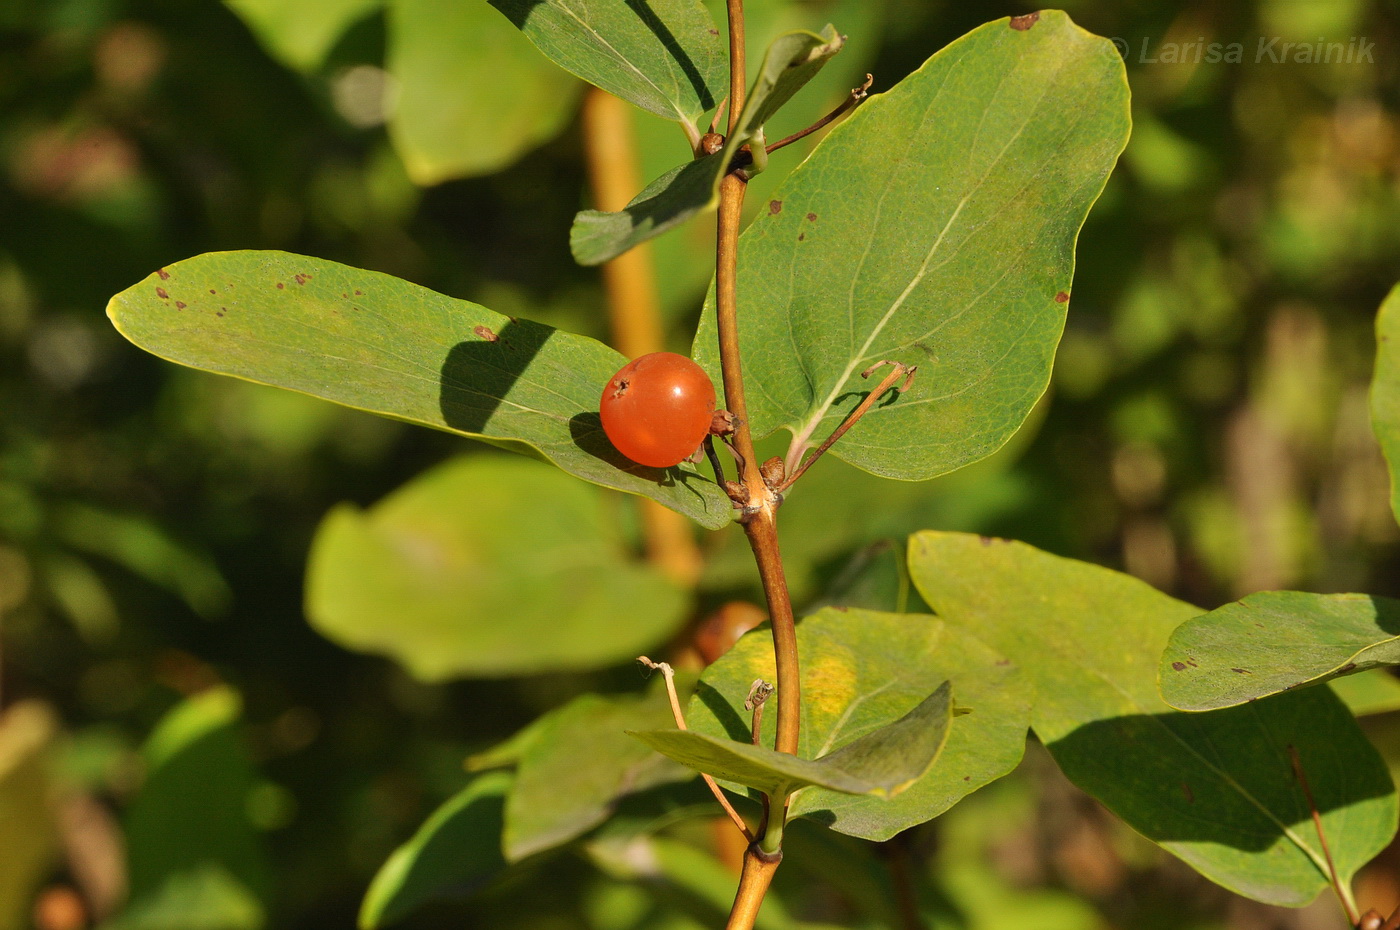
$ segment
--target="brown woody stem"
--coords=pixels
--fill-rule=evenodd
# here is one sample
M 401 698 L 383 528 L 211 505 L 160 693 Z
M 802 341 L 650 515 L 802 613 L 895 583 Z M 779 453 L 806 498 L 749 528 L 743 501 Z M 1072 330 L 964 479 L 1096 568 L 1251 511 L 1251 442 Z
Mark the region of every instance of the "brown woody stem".
M 739 463 L 738 481 L 731 494 L 741 511 L 740 519 L 754 553 L 769 610 L 775 652 L 777 699 L 776 749 L 796 754 L 799 733 L 800 687 L 794 618 L 778 545 L 775 514 L 782 497 L 767 486 L 760 469 L 748 420 L 741 365 L 737 304 L 737 248 L 747 179 L 737 168 L 726 175 L 720 183 L 716 251 L 716 311 L 719 349 L 727 410 L 735 417 L 735 430 L 729 441 Z M 746 855 L 740 883 L 727 926 L 728 930 L 751 930 L 781 856 L 780 841 L 785 815 L 784 798 L 775 798 L 767 806 L 772 809 Z M 742 0 L 727 0 L 730 47 L 729 133 L 733 133 L 745 102 L 744 16 Z
M 751 846 L 746 853 L 739 887 L 726 926 L 726 930 L 750 930 L 754 925 L 761 905 L 782 857 L 780 853 L 771 856 L 763 853 L 755 846 Z

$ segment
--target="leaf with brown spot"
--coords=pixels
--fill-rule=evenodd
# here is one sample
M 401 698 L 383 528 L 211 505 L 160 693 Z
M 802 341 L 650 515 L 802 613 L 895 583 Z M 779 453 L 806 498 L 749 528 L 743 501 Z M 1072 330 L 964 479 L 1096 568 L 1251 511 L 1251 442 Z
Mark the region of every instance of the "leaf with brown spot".
M 733 512 L 728 498 L 713 480 L 688 463 L 669 469 L 645 468 L 621 456 L 607 440 L 597 415 L 602 388 L 626 359 L 600 342 L 523 320 L 512 320 L 478 305 L 447 297 L 390 276 L 287 253 L 246 251 L 206 254 L 175 264 L 169 290 L 190 304 L 186 313 L 169 314 L 154 295 L 153 277 L 113 297 L 107 311 L 119 331 L 135 344 L 164 358 L 192 367 L 293 390 L 366 411 L 478 439 L 538 457 L 590 482 L 653 498 L 713 529 L 729 523 Z M 211 281 L 247 284 L 234 289 L 224 303 L 232 312 L 220 320 L 203 296 Z M 267 286 L 310 268 L 316 277 L 288 291 Z M 498 334 L 498 342 L 487 342 L 474 331 L 480 325 Z M 344 292 L 358 297 L 352 313 L 345 307 Z

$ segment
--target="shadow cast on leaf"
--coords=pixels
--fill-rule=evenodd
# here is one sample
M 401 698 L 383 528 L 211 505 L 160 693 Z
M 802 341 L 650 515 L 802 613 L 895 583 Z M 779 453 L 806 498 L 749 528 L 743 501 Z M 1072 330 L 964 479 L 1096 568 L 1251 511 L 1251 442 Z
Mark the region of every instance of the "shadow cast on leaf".
M 1048 746 L 1066 776 L 1155 842 L 1213 843 L 1250 852 L 1268 849 L 1284 838 L 1284 826 L 1313 847 L 1317 839 L 1305 793 L 1294 775 L 1288 746 L 1294 744 L 1321 814 L 1387 796 L 1393 791 L 1388 771 L 1340 702 L 1314 693 L 1292 693 L 1245 705 L 1211 712 L 1128 715 L 1089 723 Z
M 543 347 L 556 331 L 551 327 L 525 320 L 512 320 L 497 333 L 482 332 L 479 339 L 462 341 L 451 348 L 441 367 L 439 408 L 444 422 L 455 430 L 484 435 L 489 421 Z

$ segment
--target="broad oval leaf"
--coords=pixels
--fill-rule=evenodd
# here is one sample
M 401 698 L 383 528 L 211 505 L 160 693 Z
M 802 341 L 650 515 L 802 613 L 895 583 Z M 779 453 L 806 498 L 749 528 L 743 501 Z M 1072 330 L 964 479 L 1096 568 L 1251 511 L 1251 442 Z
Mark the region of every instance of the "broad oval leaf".
M 484 454 L 458 458 L 409 483 L 367 512 L 344 503 L 327 515 L 312 545 L 307 572 L 307 615 L 318 631 L 346 647 L 390 655 L 423 680 L 439 680 L 455 676 L 490 676 L 592 668 L 629 659 L 667 638 L 684 619 L 684 594 L 656 569 L 631 561 L 608 519 L 599 492 L 540 463 Z
M 1371 409 L 1373 425 L 1390 469 L 1391 487 L 1391 506 L 1397 520 L 1400 520 L 1400 285 L 1392 290 L 1383 303 L 1376 322 L 1377 355 L 1371 397 Z
M 1396 792 L 1383 762 L 1338 698 L 1325 687 L 1281 695 L 1247 706 L 1198 715 L 1173 711 L 1157 694 L 1156 665 L 1172 629 L 1201 612 L 1127 575 L 1046 553 L 1023 544 L 961 534 L 922 532 L 910 539 L 910 573 L 926 601 L 947 623 L 970 630 L 1021 665 L 1034 690 L 1032 727 L 1069 778 L 1132 826 L 1222 886 L 1264 902 L 1302 907 L 1329 884 L 1327 866 L 1305 795 L 1293 775 L 1291 752 L 1296 751 L 1316 799 L 1336 867 L 1343 884 L 1388 843 L 1396 828 Z
M 934 764 L 901 794 L 888 800 L 849 796 L 813 788 L 793 797 L 789 816 L 809 818 L 840 832 L 873 840 L 884 840 L 909 827 L 933 819 L 968 794 L 1013 770 L 1022 758 L 1028 722 L 1028 695 L 1017 668 L 969 634 L 926 616 L 829 607 L 801 621 L 796 629 L 802 664 L 802 713 L 799 750 L 803 756 L 818 756 L 898 719 L 941 682 L 950 680 L 959 705 L 972 708 L 972 713 L 954 717 L 947 741 Z M 742 706 L 753 679 L 775 680 L 771 637 L 766 627 L 750 633 L 705 672 L 688 709 L 687 720 L 695 731 L 742 740 L 750 730 L 750 715 Z M 772 707 L 763 725 L 765 744 L 770 745 L 774 736 Z
M 515 24 L 550 60 L 581 78 L 644 109 L 673 120 L 690 123 L 717 104 L 727 73 L 727 51 L 709 14 L 697 0 L 648 0 L 644 3 L 609 0 L 490 0 L 491 4 Z
M 514 779 L 510 772 L 488 772 L 477 777 L 434 812 L 409 841 L 403 844 L 385 861 L 374 878 L 361 905 L 358 920 L 360 930 L 372 930 L 395 922 L 426 902 L 445 896 L 467 896 L 508 868 L 501 851 L 504 801 Z
M 113 298 L 107 311 L 118 331 L 139 347 L 179 364 L 297 391 L 351 407 L 536 454 L 586 481 L 652 498 L 712 529 L 730 521 L 733 507 L 720 488 L 688 464 L 669 469 L 651 469 L 626 460 L 605 438 L 597 412 L 602 387 L 626 359 L 602 343 L 441 295 L 391 276 L 283 252 L 210 252 L 164 268 Z
M 829 24 L 821 36 L 803 31 L 783 34 L 771 44 L 735 129 L 721 151 L 673 168 L 651 183 L 620 212 L 585 210 L 578 213 L 571 229 L 570 246 L 576 261 L 584 265 L 600 264 L 714 206 L 723 173 L 741 147 L 762 131 L 764 123 L 842 47 L 843 40 Z
M 1357 594 L 1321 595 L 1301 592 L 1260 592 L 1183 623 L 1173 632 L 1162 656 L 1159 672 L 1162 695 L 1168 704 L 1184 710 L 1201 711 L 1236 705 L 1297 687 L 1380 666 L 1400 664 L 1400 600 Z
M 1018 429 L 1047 385 L 1069 298 L 1077 233 L 1128 137 L 1128 92 L 1121 60 L 1108 41 L 1084 33 L 1062 13 L 1050 11 L 1031 21 L 995 21 L 952 43 L 889 92 L 872 97 L 835 129 L 785 182 L 741 239 L 738 279 L 740 330 L 751 420 L 757 436 L 789 428 L 799 444 L 819 441 L 862 400 L 869 387 L 855 376 L 878 360 L 893 359 L 922 368 L 910 390 L 880 405 L 832 449 L 835 454 L 875 474 L 913 480 L 931 478 L 991 454 Z M 717 370 L 713 293 L 703 317 L 694 353 L 710 370 Z
M 422 185 L 498 171 L 561 131 L 575 112 L 581 84 L 547 60 L 507 22 L 482 2 L 444 3 L 439 0 L 393 0 L 389 3 L 387 69 L 396 81 L 396 98 L 389 123 L 390 137 L 411 179 Z
M 33 895 L 59 856 L 59 833 L 52 800 L 56 793 L 52 782 L 53 742 L 58 733 L 58 718 L 48 706 L 33 700 L 22 700 L 8 707 L 0 717 L 0 847 L 6 851 L 0 858 L 0 927 L 12 930 L 29 926 Z
M 604 821 L 622 797 L 659 785 L 694 778 L 691 772 L 652 752 L 627 734 L 627 730 L 660 728 L 674 721 L 666 692 L 658 686 L 646 695 L 601 696 L 588 693 L 548 716 L 546 723 L 532 736 L 520 758 L 506 808 L 506 823 L 502 843 L 507 859 L 512 862 L 572 840 Z

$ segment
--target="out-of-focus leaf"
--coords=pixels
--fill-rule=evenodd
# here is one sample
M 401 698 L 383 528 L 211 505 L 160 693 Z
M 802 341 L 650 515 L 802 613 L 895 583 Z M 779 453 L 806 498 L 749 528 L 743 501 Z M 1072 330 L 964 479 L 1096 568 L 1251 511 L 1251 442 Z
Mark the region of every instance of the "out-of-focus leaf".
M 412 180 L 423 185 L 500 170 L 560 131 L 573 114 L 580 85 L 544 58 L 513 28 L 483 2 L 443 3 L 438 0 L 390 0 L 387 65 L 397 84 L 397 97 L 390 121 L 390 135 Z
M 684 593 L 655 568 L 632 559 L 609 521 L 600 492 L 536 461 L 481 454 L 459 458 L 413 481 L 367 512 L 344 503 L 328 515 L 314 541 L 307 571 L 307 615 L 320 632 L 347 647 L 389 655 L 424 680 L 593 668 L 629 659 L 667 637 L 684 620 Z
M 54 813 L 50 806 L 49 750 L 57 729 L 54 715 L 47 707 L 36 702 L 19 702 L 9 707 L 0 718 L 0 849 L 5 850 L 0 856 L 0 930 L 20 930 L 29 926 L 32 895 L 38 883 L 48 871 L 56 854 L 57 841 Z
M 931 617 L 829 607 L 803 620 L 797 627 L 799 653 L 802 658 L 802 714 L 799 751 L 805 757 L 825 755 L 832 748 L 878 729 L 907 712 L 942 682 L 950 680 L 958 704 L 973 710 L 953 719 L 947 741 L 936 761 L 906 791 L 886 801 L 811 789 L 793 797 L 790 815 L 807 817 L 843 833 L 880 841 L 941 814 L 964 796 L 1013 770 L 1024 752 L 1029 700 L 1025 684 L 1015 667 L 967 633 Z M 698 732 L 741 739 L 749 732 L 750 716 L 742 707 L 753 679 L 776 680 L 770 634 L 766 627 L 748 634 L 704 673 L 688 710 L 687 721 Z M 770 745 L 774 734 L 771 702 L 764 724 L 765 742 Z
M 270 55 L 289 67 L 302 72 L 313 72 L 320 67 L 337 40 L 348 27 L 382 6 L 385 0 L 225 0 L 225 4 L 242 19 Z
M 248 796 L 256 776 L 238 731 L 241 702 L 234 690 L 220 686 L 183 701 L 163 718 L 143 749 L 147 778 L 124 818 L 129 852 L 130 905 L 118 921 L 122 930 L 184 926 L 214 930 L 255 930 L 265 922 L 261 900 L 270 886 L 267 864 L 248 813 Z
M 1373 669 L 1368 671 L 1332 679 L 1328 684 L 1353 714 L 1358 717 L 1392 712 L 1400 709 L 1400 681 L 1384 669 Z
M 120 332 L 146 351 L 189 366 L 293 390 L 382 415 L 488 441 L 515 451 L 541 455 L 569 472 L 588 481 L 653 498 L 713 529 L 732 519 L 732 505 L 721 489 L 690 465 L 660 470 L 635 464 L 616 451 L 603 433 L 597 411 L 602 388 L 626 359 L 604 344 L 441 295 L 393 277 L 286 252 L 208 253 L 170 266 L 113 298 L 107 312 Z
M 675 167 L 650 184 L 622 211 L 612 213 L 586 209 L 577 215 L 570 234 L 570 247 L 577 262 L 586 265 L 600 264 L 646 240 L 659 235 L 716 203 L 718 185 L 725 168 L 744 145 L 761 131 L 765 122 L 841 48 L 843 39 L 828 25 L 821 36 L 808 32 L 794 32 L 779 37 L 768 50 L 735 129 L 719 153 Z
M 1400 286 L 1396 286 L 1388 295 L 1379 312 L 1376 323 L 1377 353 L 1371 399 L 1371 409 L 1374 428 L 1389 465 L 1391 481 L 1391 505 L 1396 518 L 1400 521 Z
M 801 441 L 818 441 L 858 405 L 871 386 L 855 376 L 878 360 L 891 359 L 922 367 L 911 389 L 880 404 L 832 452 L 875 474 L 912 480 L 931 478 L 987 456 L 1015 433 L 1045 389 L 1069 300 L 1075 238 L 1128 136 L 1128 93 L 1121 60 L 1104 40 L 1081 31 L 1062 13 L 1050 11 L 1022 29 L 995 21 L 952 43 L 891 91 L 873 96 L 836 128 L 782 185 L 743 236 L 739 262 L 739 305 L 764 309 L 740 329 L 751 417 L 757 436 L 786 427 Z M 709 370 L 718 371 L 713 299 L 707 302 L 694 352 Z
M 478 777 L 436 810 L 408 842 L 399 847 L 377 872 L 362 903 L 358 926 L 364 930 L 392 924 L 426 902 L 440 897 L 469 895 L 508 867 L 501 850 L 505 800 L 514 778 L 509 772 L 489 772 Z
M 621 797 L 665 783 L 693 779 L 691 772 L 666 760 L 626 734 L 628 730 L 662 727 L 673 721 L 666 691 L 658 686 L 645 696 L 629 695 L 610 697 L 584 694 L 553 715 L 522 753 L 507 804 L 503 849 L 511 862 L 570 841 L 603 822 Z
M 208 618 L 226 610 L 232 594 L 217 567 L 210 558 L 173 539 L 151 521 L 138 516 L 107 511 L 76 503 L 69 503 L 58 509 L 55 518 L 55 528 L 60 537 L 73 548 L 104 556 L 177 595 L 196 612 Z
M 1159 670 L 1161 693 L 1168 704 L 1184 710 L 1201 711 L 1233 706 L 1297 687 L 1380 666 L 1400 664 L 1400 600 L 1357 594 L 1321 595 L 1301 592 L 1271 591 L 1256 593 L 1183 623 L 1173 632 L 1162 655 Z
M 727 71 L 727 52 L 713 21 L 698 0 L 648 0 L 644 3 L 609 0 L 491 0 L 491 4 L 509 19 L 553 62 L 591 83 L 656 114 L 674 120 L 693 123 L 698 116 L 718 104 Z
M 1129 576 L 1045 553 L 1023 544 L 960 534 L 921 532 L 910 540 L 911 574 L 927 603 L 948 623 L 972 631 L 1020 665 L 1033 688 L 1032 727 L 1069 778 L 1142 833 L 1223 886 L 1265 902 L 1300 907 L 1329 885 L 1328 870 L 1305 796 L 1293 775 L 1291 752 L 1296 750 L 1315 796 L 1339 876 L 1344 883 L 1389 842 L 1396 829 L 1396 793 L 1383 763 L 1340 701 L 1325 687 L 1282 695 L 1249 706 L 1201 714 L 1176 713 L 1162 701 L 1154 681 L 1157 662 L 1173 628 L 1200 613 Z

